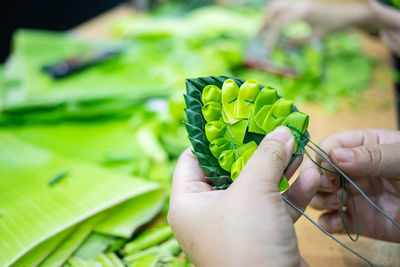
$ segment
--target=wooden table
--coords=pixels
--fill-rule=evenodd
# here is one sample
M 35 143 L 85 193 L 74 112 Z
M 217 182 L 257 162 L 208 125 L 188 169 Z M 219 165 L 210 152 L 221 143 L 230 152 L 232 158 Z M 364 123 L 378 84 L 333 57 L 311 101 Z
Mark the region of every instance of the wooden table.
M 308 104 L 300 105 L 300 109 L 311 116 L 309 131 L 314 141 L 318 142 L 323 138 L 331 134 L 347 130 L 371 128 L 396 129 L 396 118 L 394 104 L 394 93 L 388 72 L 390 71 L 388 51 L 381 42 L 364 36 L 363 45 L 365 52 L 373 57 L 379 63 L 373 77 L 387 77 L 383 79 L 379 79 L 381 84 L 372 84 L 370 90 L 366 92 L 362 100 L 363 106 L 358 110 L 354 110 L 350 107 L 339 110 L 332 114 L 328 113 L 320 104 Z M 310 266 L 366 266 L 363 262 L 333 241 L 304 218 L 301 218 L 295 225 L 301 253 Z M 362 237 L 357 243 L 351 243 L 345 235 L 338 235 L 339 238 L 363 255 L 382 266 L 400 266 L 400 244 L 396 244 L 374 240 Z M 82 25 L 73 31 L 84 38 L 106 38 L 110 20 L 120 17 L 131 15 L 135 13 L 126 3 Z M 308 208 L 307 213 L 316 220 L 321 212 Z

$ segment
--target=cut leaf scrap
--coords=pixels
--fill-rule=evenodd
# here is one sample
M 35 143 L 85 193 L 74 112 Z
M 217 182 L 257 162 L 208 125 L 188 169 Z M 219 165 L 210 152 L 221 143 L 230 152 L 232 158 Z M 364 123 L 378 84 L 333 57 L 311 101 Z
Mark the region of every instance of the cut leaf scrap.
M 276 89 L 270 86 L 265 87 L 254 80 L 245 81 L 238 78 L 222 76 L 210 76 L 186 80 L 187 93 L 185 97 L 186 107 L 185 111 L 187 119 L 185 123 L 189 138 L 193 148 L 193 152 L 206 174 L 209 181 L 218 189 L 226 188 L 238 177 L 244 166 L 254 152 L 265 135 L 281 125 L 297 130 L 303 134 L 302 139 L 303 144 L 307 143 L 309 135 L 307 131 L 309 116 L 297 110 L 292 101 L 286 99 L 279 96 Z M 279 186 L 280 191 L 287 189 L 289 185 L 284 175 Z M 296 143 L 293 156 L 304 153 L 303 149 Z M 204 130 L 200 127 L 205 124 Z

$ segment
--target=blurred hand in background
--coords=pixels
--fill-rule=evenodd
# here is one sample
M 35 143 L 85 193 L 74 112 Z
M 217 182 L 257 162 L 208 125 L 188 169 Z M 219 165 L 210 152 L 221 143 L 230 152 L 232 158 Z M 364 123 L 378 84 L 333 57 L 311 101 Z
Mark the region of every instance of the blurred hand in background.
M 375 0 L 369 0 L 370 7 L 373 17 L 378 25 L 381 38 L 384 43 L 388 46 L 390 50 L 394 52 L 398 55 L 400 55 L 400 11 L 388 6 L 382 4 Z
M 298 20 L 302 20 L 309 23 L 312 31 L 309 37 L 296 41 L 303 42 L 315 37 L 321 37 L 325 35 L 350 26 L 354 26 L 363 28 L 369 31 L 374 27 L 370 10 L 369 9 L 367 3 L 352 2 L 344 3 L 340 3 L 326 2 L 306 0 L 302 1 L 288 0 L 273 0 L 267 4 L 266 9 L 264 23 L 261 29 L 262 33 L 268 32 L 272 39 L 277 39 L 283 28 L 290 23 Z

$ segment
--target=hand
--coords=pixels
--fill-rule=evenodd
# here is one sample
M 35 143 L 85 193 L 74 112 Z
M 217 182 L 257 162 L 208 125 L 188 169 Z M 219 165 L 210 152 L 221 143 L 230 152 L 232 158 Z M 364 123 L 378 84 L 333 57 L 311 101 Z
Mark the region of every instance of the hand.
M 380 31 L 380 35 L 384 43 L 394 52 L 398 55 L 400 55 L 400 11 L 397 10 L 379 3 L 375 0 L 369 0 L 371 12 L 374 18 L 379 25 Z
M 297 20 L 303 20 L 309 23 L 312 28 L 312 34 L 304 40 L 298 40 L 301 41 L 307 41 L 309 38 L 322 37 L 328 34 L 344 28 L 350 26 L 365 27 L 369 27 L 371 23 L 371 15 L 366 4 L 356 2 L 352 3 L 335 3 L 305 0 L 303 1 L 277 0 L 273 0 L 266 6 L 266 19 L 261 31 L 264 32 L 268 30 L 268 34 L 272 34 L 272 38 L 276 38 L 277 33 L 280 33 L 282 29 L 290 23 Z
M 394 131 L 373 129 L 344 132 L 330 136 L 323 140 L 320 147 L 330 155 L 331 160 L 359 186 L 372 201 L 398 222 L 400 221 L 400 132 Z M 321 184 L 317 194 L 311 202 L 311 206 L 320 210 L 328 210 L 319 218 L 319 223 L 331 233 L 343 233 L 344 231 L 339 212 L 340 204 L 340 180 L 338 176 L 322 170 L 312 163 L 307 161 L 304 165 L 320 170 Z M 351 188 L 356 207 L 360 226 L 359 230 L 362 235 L 382 240 L 400 242 L 400 231 L 388 220 L 374 209 L 352 186 Z M 350 189 L 349 183 L 344 194 L 344 205 L 347 209 L 344 214 L 346 224 L 351 233 L 355 233 L 356 224 L 348 189 Z M 315 160 L 327 169 L 334 170 L 319 157 Z
M 231 266 L 299 266 L 302 262 L 299 252 L 293 223 L 300 217 L 297 211 L 286 205 L 278 191 L 278 185 L 285 168 L 288 164 L 293 150 L 294 139 L 289 129 L 285 127 L 279 127 L 263 140 L 238 177 L 227 190 L 215 190 L 206 182 L 205 175 L 189 148 L 182 154 L 178 162 L 174 175 L 168 220 L 183 250 L 196 266 Z M 312 169 L 304 172 L 285 193 L 286 197 L 299 207 L 304 210 L 319 186 L 319 176 L 317 171 Z M 301 161 L 295 164 L 296 169 Z M 288 175 L 293 174 L 293 170 Z

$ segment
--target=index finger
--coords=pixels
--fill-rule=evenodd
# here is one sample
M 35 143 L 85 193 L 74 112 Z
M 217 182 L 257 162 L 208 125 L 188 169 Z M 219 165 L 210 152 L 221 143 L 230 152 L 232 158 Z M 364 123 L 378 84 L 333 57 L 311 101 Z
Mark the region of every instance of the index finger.
M 191 151 L 191 148 L 187 148 L 181 155 L 178 161 L 174 172 L 172 184 L 172 192 L 171 197 L 173 197 L 182 194 L 203 192 L 210 191 L 214 190 L 210 184 L 206 180 L 204 171 L 201 168 L 196 158 Z

